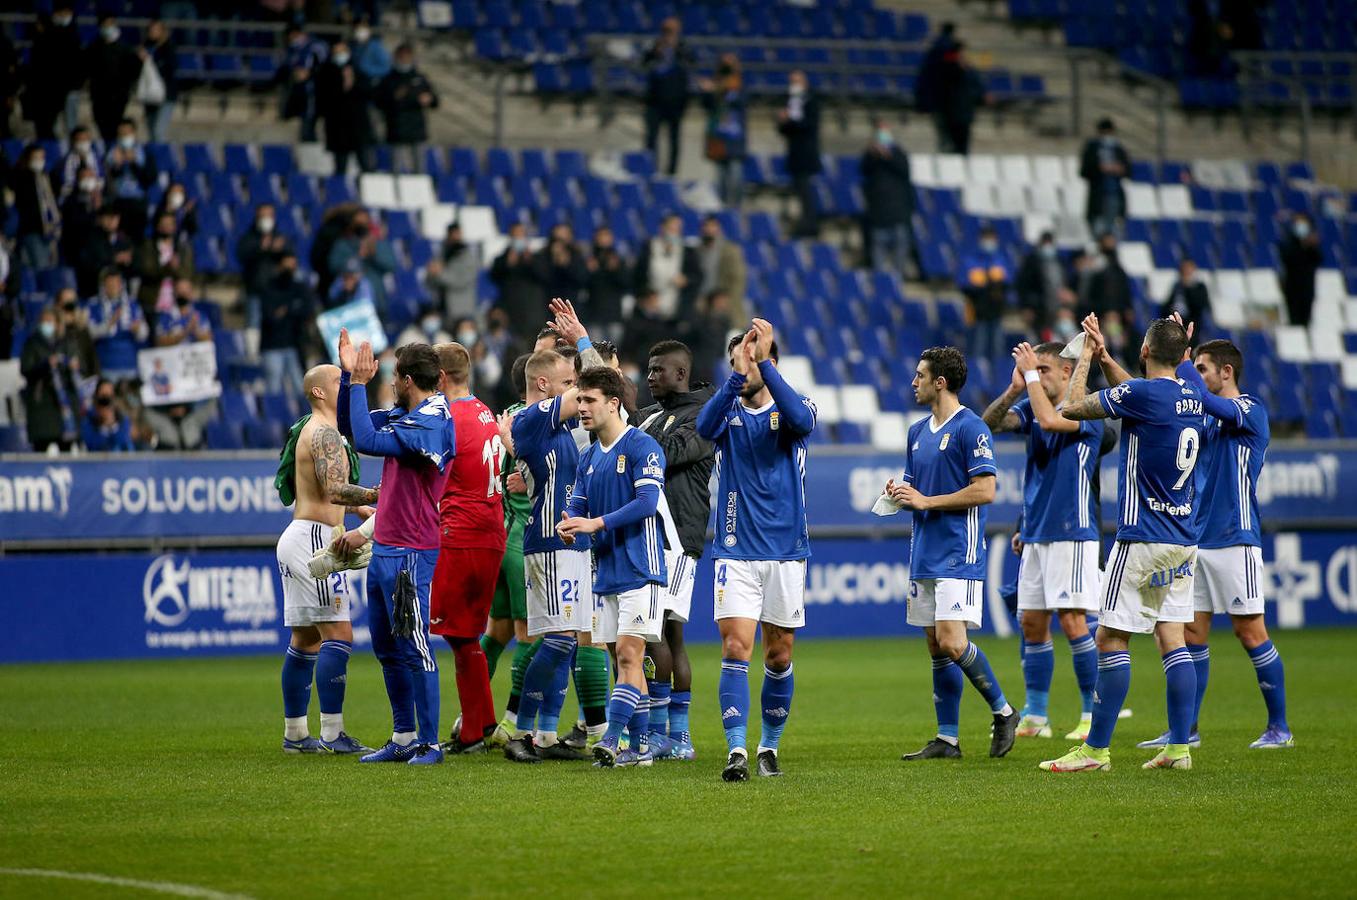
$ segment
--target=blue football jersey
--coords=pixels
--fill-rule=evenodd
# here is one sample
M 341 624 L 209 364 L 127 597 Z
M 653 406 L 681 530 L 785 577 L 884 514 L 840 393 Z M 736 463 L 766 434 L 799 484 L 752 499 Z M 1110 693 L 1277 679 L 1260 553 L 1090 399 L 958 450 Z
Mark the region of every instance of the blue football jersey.
M 915 423 L 909 430 L 902 480 L 926 496 L 951 494 L 966 488 L 976 475 L 997 476 L 991 431 L 973 411 L 964 406 L 959 408 L 940 426 L 935 428 L 931 416 Z M 910 571 L 911 579 L 945 578 L 983 580 L 986 576 L 987 550 L 985 535 L 987 507 L 983 505 L 963 510 L 913 510 Z
M 514 416 L 512 434 L 516 457 L 532 498 L 532 511 L 524 529 L 524 553 L 538 553 L 566 548 L 557 535 L 555 528 L 567 506 L 574 488 L 580 452 L 572 432 L 573 422 L 560 420 L 561 397 L 556 397 L 527 405 Z M 590 547 L 589 535 L 578 535 L 571 549 L 586 550 Z
M 1099 534 L 1096 506 L 1097 499 L 1092 489 L 1104 428 L 1102 420 L 1087 420 L 1079 423 L 1079 432 L 1046 432 L 1036 420 L 1029 399 L 1024 398 L 1011 409 L 1020 422 L 1019 430 L 1028 436 L 1021 540 L 1025 543 L 1098 540 Z
M 1123 541 L 1195 545 L 1198 539 L 1195 506 L 1200 502 L 1197 467 L 1204 440 L 1205 414 L 1201 393 L 1194 387 L 1169 378 L 1133 379 L 1095 394 L 1108 416 L 1124 420 L 1118 490 L 1120 519 L 1115 539 Z
M 654 439 L 641 430 L 629 426 L 610 448 L 597 441 L 581 454 L 573 508 L 588 517 L 602 517 L 618 511 L 636 498 L 638 487 L 652 485 L 660 492 L 657 513 L 635 523 L 607 529 L 593 536 L 594 592 L 599 595 L 615 594 L 641 587 L 648 583 L 668 585 L 664 550 L 679 546 L 678 536 L 663 493 L 666 462 L 663 451 Z
M 1258 399 L 1247 394 L 1225 401 L 1233 406 L 1233 420 L 1223 421 L 1208 415 L 1205 426 L 1204 444 L 1198 464 L 1205 473 L 1204 495 L 1209 494 L 1211 501 L 1200 505 L 1200 547 L 1210 549 L 1242 545 L 1261 546 L 1261 540 L 1256 490 L 1270 438 L 1270 427 L 1267 412 Z
M 744 377 L 734 373 L 698 413 L 698 433 L 715 445 L 714 477 L 717 487 L 713 497 L 714 558 L 766 561 L 807 559 L 810 555 L 804 484 L 808 437 L 816 423 L 815 404 L 791 389 L 770 362 L 760 363 L 760 370 L 774 400 L 760 409 L 747 409 L 739 399 Z

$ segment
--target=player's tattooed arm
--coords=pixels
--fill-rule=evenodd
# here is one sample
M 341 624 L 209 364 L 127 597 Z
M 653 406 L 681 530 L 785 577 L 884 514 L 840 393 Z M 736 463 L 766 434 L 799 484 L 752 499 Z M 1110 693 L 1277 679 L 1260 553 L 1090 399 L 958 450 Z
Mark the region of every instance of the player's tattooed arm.
M 983 422 L 994 432 L 1006 432 L 1019 430 L 1021 424 L 1018 415 L 1009 408 L 1026 394 L 1025 380 L 1015 365 L 1010 383 L 1006 390 L 987 407 L 982 416 Z
M 311 450 L 317 481 L 325 492 L 329 502 L 339 505 L 353 507 L 374 504 L 378 498 L 378 490 L 348 483 L 349 461 L 338 430 L 329 426 L 322 426 L 317 428 L 312 438 Z
M 1087 381 L 1093 357 L 1099 349 L 1098 344 L 1093 340 L 1088 340 L 1073 371 L 1061 413 L 1064 418 L 1074 420 L 1098 419 L 1107 418 L 1107 413 L 1097 395 L 1087 395 Z

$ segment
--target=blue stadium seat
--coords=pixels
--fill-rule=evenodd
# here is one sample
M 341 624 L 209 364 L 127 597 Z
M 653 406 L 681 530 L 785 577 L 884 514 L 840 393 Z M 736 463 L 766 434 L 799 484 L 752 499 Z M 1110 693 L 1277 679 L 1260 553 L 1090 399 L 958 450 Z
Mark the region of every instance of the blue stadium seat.
M 208 450 L 239 450 L 244 448 L 243 427 L 238 423 L 221 418 L 217 418 L 207 423 L 204 430 L 205 443 Z

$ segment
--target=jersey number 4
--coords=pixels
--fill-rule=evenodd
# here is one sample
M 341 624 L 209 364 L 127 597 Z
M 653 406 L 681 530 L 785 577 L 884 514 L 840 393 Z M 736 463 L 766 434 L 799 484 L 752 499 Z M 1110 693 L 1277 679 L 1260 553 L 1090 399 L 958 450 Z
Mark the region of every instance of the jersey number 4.
M 482 461 L 487 467 L 488 484 L 486 496 L 491 497 L 502 493 L 502 485 L 500 477 L 500 465 L 503 454 L 502 439 L 496 435 L 485 441 L 482 454 Z
M 1176 464 L 1181 474 L 1173 486 L 1174 491 L 1180 490 L 1184 485 L 1193 472 L 1198 457 L 1200 445 L 1200 439 L 1198 431 L 1194 428 L 1189 427 L 1182 430 L 1178 443 L 1176 459 Z

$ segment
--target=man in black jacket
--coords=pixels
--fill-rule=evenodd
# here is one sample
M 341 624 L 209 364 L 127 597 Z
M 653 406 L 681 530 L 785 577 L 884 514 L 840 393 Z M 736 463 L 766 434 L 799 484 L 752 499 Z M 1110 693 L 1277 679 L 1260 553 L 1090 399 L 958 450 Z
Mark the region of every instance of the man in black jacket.
M 912 182 L 908 157 L 896 141 L 885 120 L 879 118 L 874 121 L 874 135 L 861 160 L 862 187 L 866 205 L 866 224 L 869 232 L 872 261 L 875 265 L 894 269 L 900 278 L 910 277 L 914 252 L 913 246 L 912 217 L 916 204 L 915 190 Z
M 1126 215 L 1126 201 L 1122 183 L 1130 170 L 1130 159 L 1125 149 L 1116 136 L 1114 123 L 1107 117 L 1097 123 L 1097 136 L 1086 141 L 1081 156 L 1080 175 L 1088 184 L 1086 207 L 1086 216 L 1091 231 L 1095 237 L 1114 230 Z
M 546 305 L 547 295 L 541 279 L 541 272 L 530 249 L 525 223 L 519 222 L 509 226 L 510 245 L 492 264 L 489 278 L 500 289 L 496 306 L 506 313 L 511 331 L 523 344 L 531 346 L 543 323 L 542 312 Z
M 660 126 L 668 128 L 669 159 L 666 171 L 671 176 L 675 175 L 678 163 L 679 142 L 682 119 L 689 100 L 689 66 L 692 61 L 691 53 L 680 39 L 680 24 L 677 17 L 669 17 L 662 22 L 660 36 L 643 57 L 643 63 L 646 68 L 645 111 L 646 147 L 658 158 L 657 148 Z
M 351 50 L 345 42 L 339 41 L 334 46 L 329 60 L 321 66 L 316 75 L 317 108 L 325 124 L 325 147 L 333 156 L 335 174 L 345 174 L 350 159 L 356 157 L 363 172 L 376 168 L 372 148 L 375 141 L 369 111 L 372 86 L 353 63 Z
M 665 550 L 668 584 L 664 595 L 666 608 L 663 641 L 647 645 L 647 654 L 654 663 L 654 676 L 648 685 L 651 713 L 651 747 L 658 755 L 686 761 L 695 758 L 688 726 L 688 711 L 691 698 L 691 670 L 683 638 L 683 625 L 689 619 L 695 571 L 705 543 L 709 506 L 708 482 L 714 465 L 714 446 L 696 434 L 696 416 L 715 390 L 708 384 L 689 385 L 692 355 L 686 344 L 667 339 L 652 346 L 647 366 L 647 384 L 656 402 L 635 415 L 637 426 L 659 442 L 666 458 L 665 495 L 682 546 Z
M 618 251 L 612 229 L 605 225 L 595 231 L 592 252 L 585 260 L 588 273 L 586 313 L 590 325 L 614 340 L 620 339 L 623 328 L 623 297 L 631 291 L 633 280 L 631 265 Z
M 50 140 L 56 137 L 55 122 L 64 113 L 69 112 L 65 122 L 68 132 L 74 124 L 76 103 L 71 102 L 85 79 L 85 64 L 71 0 L 57 0 L 50 16 L 39 15 L 36 21 L 25 74 L 25 84 L 22 100 L 24 116 L 33 122 L 38 140 Z
M 1309 325 L 1315 297 L 1316 272 L 1322 261 L 1319 237 L 1309 216 L 1298 211 L 1293 216 L 1290 228 L 1281 241 L 1279 248 L 1281 263 L 1281 283 L 1291 325 Z
M 1184 257 L 1179 264 L 1179 277 L 1164 301 L 1159 314 L 1161 318 L 1167 318 L 1176 312 L 1184 322 L 1197 322 L 1199 330 L 1210 307 L 1208 289 L 1197 274 L 1197 266 L 1192 258 Z
M 822 171 L 819 130 L 820 111 L 818 99 L 811 93 L 805 73 L 795 69 L 789 76 L 789 92 L 786 106 L 778 112 L 778 128 L 786 140 L 787 154 L 787 169 L 800 204 L 800 219 L 793 233 L 798 237 L 816 237 L 818 233 L 818 209 L 813 187 L 813 177 Z
M 93 117 L 104 143 L 111 145 L 118 136 L 119 127 L 141 72 L 142 62 L 133 47 L 120 41 L 121 30 L 113 16 L 103 16 L 99 23 L 99 36 L 85 49 L 85 69 L 88 75 Z
M 428 139 L 427 133 L 426 110 L 439 106 L 439 98 L 425 75 L 415 68 L 413 47 L 406 42 L 397 47 L 392 71 L 383 79 L 378 91 L 377 102 L 385 115 L 387 143 L 392 146 L 393 166 L 395 171 L 420 172 L 422 164 L 420 148 Z

